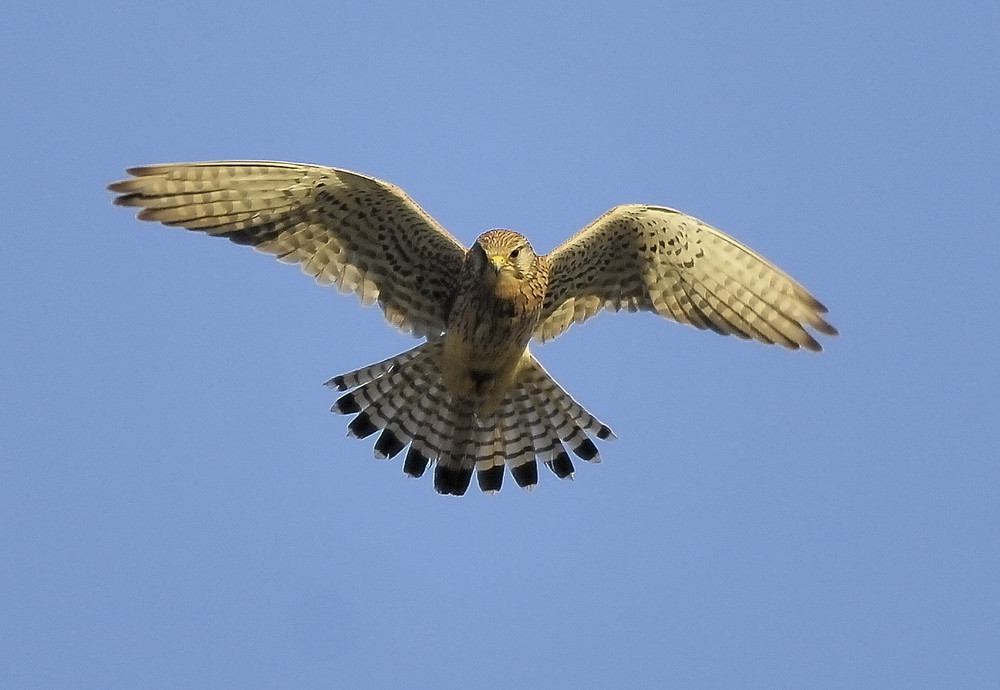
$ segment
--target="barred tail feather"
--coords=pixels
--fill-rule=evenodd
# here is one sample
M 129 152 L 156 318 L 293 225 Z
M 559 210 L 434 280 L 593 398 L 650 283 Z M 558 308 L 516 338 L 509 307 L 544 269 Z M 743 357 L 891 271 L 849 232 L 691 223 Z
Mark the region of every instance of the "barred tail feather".
M 450 439 L 446 438 L 436 464 L 434 475 L 434 488 L 440 494 L 463 495 L 471 482 L 478 450 L 475 441 L 476 418 L 471 404 L 460 400 L 446 407 L 444 414 L 444 422 L 441 426 L 442 430 L 451 429 Z
M 565 427 L 571 427 L 584 436 L 589 433 L 602 440 L 612 440 L 616 437 L 610 428 L 587 411 L 560 386 L 530 353 L 530 366 L 524 378 L 538 396 L 535 400 L 540 403 L 549 402 L 559 411 L 558 417 Z M 562 435 L 560 428 L 560 439 L 567 442 L 570 437 Z
M 332 412 L 355 415 L 348 427 L 350 435 L 361 438 L 380 432 L 374 445 L 376 457 L 392 458 L 408 447 L 403 464 L 404 473 L 414 477 L 422 476 L 430 464 L 434 464 L 434 486 L 438 493 L 460 495 L 465 493 L 475 472 L 480 490 L 493 494 L 501 489 L 506 464 L 516 484 L 529 490 L 538 484 L 537 460 L 541 460 L 557 477 L 572 479 L 575 470 L 568 450 L 584 460 L 595 462 L 601 460 L 591 437 L 607 441 L 615 437 L 609 428 L 588 412 L 554 381 L 530 353 L 525 353 L 514 385 L 495 412 L 487 417 L 478 416 L 470 400 L 455 399 L 444 389 L 440 367 L 442 341 L 430 341 L 400 355 L 331 379 L 327 385 L 347 392 L 333 404 Z
M 324 385 L 342 391 L 349 390 L 374 380 L 381 376 L 394 366 L 400 366 L 417 356 L 429 343 L 425 344 L 382 361 L 329 379 Z
M 540 412 L 540 406 L 536 405 L 530 392 L 523 386 L 520 401 L 523 422 L 529 427 L 534 447 L 534 452 L 557 477 L 568 480 L 573 478 L 574 468 L 555 428 L 548 419 L 543 419 Z
M 498 492 L 502 485 L 506 458 L 504 450 L 503 429 L 500 421 L 505 418 L 501 416 L 482 423 L 480 427 L 481 453 L 476 463 L 477 481 L 481 491 L 492 494 Z
M 511 474 L 518 486 L 529 489 L 537 485 L 538 479 L 537 465 L 529 426 L 525 423 L 525 419 L 520 415 L 520 411 L 515 409 L 505 420 L 505 429 L 504 438 L 507 461 Z

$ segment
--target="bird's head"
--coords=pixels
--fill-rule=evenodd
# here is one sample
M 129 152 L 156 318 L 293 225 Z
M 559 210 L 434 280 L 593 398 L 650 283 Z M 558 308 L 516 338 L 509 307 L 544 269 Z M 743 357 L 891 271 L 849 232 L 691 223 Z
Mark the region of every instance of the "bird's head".
M 496 286 L 497 292 L 505 292 L 516 287 L 520 283 L 532 275 L 537 258 L 530 244 L 524 236 L 510 230 L 498 229 L 486 232 L 477 239 L 471 250 L 472 260 L 476 262 L 480 274 L 487 285 Z

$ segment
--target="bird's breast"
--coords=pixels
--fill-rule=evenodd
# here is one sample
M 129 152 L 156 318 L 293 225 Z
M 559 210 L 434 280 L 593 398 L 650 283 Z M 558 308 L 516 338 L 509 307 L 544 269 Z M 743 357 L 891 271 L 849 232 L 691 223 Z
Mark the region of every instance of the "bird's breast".
M 458 294 L 451 312 L 442 353 L 442 370 L 446 387 L 453 396 L 474 402 L 478 414 L 489 415 L 499 405 L 515 381 L 519 365 L 539 316 L 539 310 L 527 308 L 527 304 L 516 299 L 502 299 L 492 292 L 477 290 Z

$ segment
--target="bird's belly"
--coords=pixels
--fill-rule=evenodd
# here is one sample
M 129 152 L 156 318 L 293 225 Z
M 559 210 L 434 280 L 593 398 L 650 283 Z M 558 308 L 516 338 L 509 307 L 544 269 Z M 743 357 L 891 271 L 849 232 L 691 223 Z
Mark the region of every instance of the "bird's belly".
M 472 402 L 480 415 L 487 416 L 495 411 L 515 381 L 519 365 L 526 350 L 531 330 L 515 319 L 489 319 L 479 323 L 466 325 L 471 327 L 450 329 L 445 335 L 445 342 L 442 351 L 442 369 L 445 386 L 454 397 Z

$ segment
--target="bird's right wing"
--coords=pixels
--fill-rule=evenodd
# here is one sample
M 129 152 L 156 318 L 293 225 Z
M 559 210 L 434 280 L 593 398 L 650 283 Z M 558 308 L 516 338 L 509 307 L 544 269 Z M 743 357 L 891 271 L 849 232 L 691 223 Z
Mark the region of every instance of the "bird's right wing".
M 765 343 L 777 343 L 791 349 L 821 350 L 821 346 L 805 327 L 830 335 L 838 333 L 823 317 L 826 308 L 793 279 L 759 255 L 727 235 L 690 216 L 666 207 L 627 205 L 614 208 L 565 242 L 548 256 L 551 266 L 548 290 L 534 338 L 543 341 L 555 338 L 574 323 L 583 322 L 603 309 L 651 311 L 675 321 Z
M 250 161 L 226 161 L 200 163 L 151 165 L 128 169 L 133 178 L 109 185 L 109 190 L 118 194 L 115 204 L 142 208 L 137 217 L 223 237 L 274 255 L 283 262 L 298 263 L 321 284 L 334 284 L 344 293 L 357 293 L 365 306 L 378 301 L 390 323 L 417 336 L 440 334 L 444 329 L 449 303 L 467 250 L 394 184 L 339 169 L 303 164 Z

